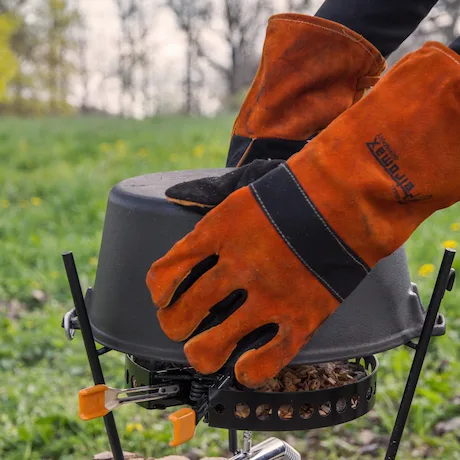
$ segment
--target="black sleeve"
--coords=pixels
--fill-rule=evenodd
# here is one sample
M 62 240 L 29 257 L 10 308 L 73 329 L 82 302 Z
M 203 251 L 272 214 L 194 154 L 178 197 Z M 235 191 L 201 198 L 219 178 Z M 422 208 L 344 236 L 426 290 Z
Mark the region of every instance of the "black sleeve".
M 416 28 L 419 24 L 428 14 L 438 0 L 326 0 L 317 12 L 316 16 L 334 21 L 342 24 L 363 36 L 375 46 L 386 57 L 398 48 L 401 44 Z

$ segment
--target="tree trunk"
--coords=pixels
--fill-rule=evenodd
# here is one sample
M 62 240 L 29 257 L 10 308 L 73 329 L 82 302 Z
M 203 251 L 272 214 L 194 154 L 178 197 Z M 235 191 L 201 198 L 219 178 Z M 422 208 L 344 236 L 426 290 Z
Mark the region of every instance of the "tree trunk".
M 185 86 L 185 112 L 187 115 L 191 115 L 193 111 L 193 83 L 192 79 L 193 53 L 193 41 L 192 36 L 190 32 L 188 32 L 187 37 L 186 65 Z

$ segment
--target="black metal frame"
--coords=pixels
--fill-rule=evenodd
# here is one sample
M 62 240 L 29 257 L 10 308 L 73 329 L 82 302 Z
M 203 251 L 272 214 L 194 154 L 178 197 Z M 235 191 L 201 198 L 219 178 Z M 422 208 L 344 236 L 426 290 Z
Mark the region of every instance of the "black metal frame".
M 436 321 L 441 302 L 446 290 L 452 290 L 455 279 L 455 272 L 452 266 L 456 251 L 446 248 L 429 305 L 427 309 L 424 324 L 417 344 L 408 341 L 407 346 L 416 350 L 396 419 L 386 454 L 385 460 L 394 460 L 396 457 L 414 395 L 428 347 Z M 78 326 L 81 330 L 93 378 L 95 384 L 104 384 L 104 377 L 100 363 L 99 356 L 109 351 L 111 348 L 103 347 L 97 350 L 89 319 L 73 255 L 70 251 L 62 255 L 78 320 Z M 104 418 L 105 425 L 114 460 L 124 460 L 123 453 L 113 414 L 109 413 Z M 236 454 L 238 450 L 237 430 L 229 428 L 229 450 Z
M 415 392 L 434 326 L 436 322 L 439 309 L 446 290 L 451 291 L 453 287 L 455 279 L 455 271 L 452 266 L 455 255 L 455 251 L 451 249 L 446 249 L 444 254 L 435 285 L 426 314 L 421 334 L 417 346 L 411 342 L 407 345 L 416 350 L 396 419 L 385 457 L 385 460 L 395 460 L 408 416 L 410 408 Z
M 87 355 L 95 385 L 100 384 L 105 384 L 105 382 L 99 358 L 99 354 L 95 344 L 92 329 L 90 324 L 84 299 L 73 255 L 70 251 L 62 255 L 75 308 Z M 107 434 L 113 455 L 114 460 L 124 460 L 124 456 L 113 413 L 111 412 L 104 416 L 104 422 Z M 105 352 L 110 350 L 105 348 L 101 349 Z

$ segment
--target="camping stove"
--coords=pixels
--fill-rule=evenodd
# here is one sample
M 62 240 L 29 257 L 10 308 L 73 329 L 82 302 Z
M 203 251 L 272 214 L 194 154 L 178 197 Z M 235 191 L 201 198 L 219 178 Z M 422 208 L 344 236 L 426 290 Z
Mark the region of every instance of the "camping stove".
M 68 339 L 73 339 L 76 330 L 81 330 L 95 386 L 80 391 L 80 417 L 85 420 L 103 417 L 114 458 L 124 459 L 112 411 L 122 405 L 134 402 L 148 410 L 162 410 L 173 407 L 183 406 L 169 416 L 174 428 L 174 435 L 170 445 L 177 446 L 193 438 L 196 425 L 202 421 L 212 427 L 227 429 L 229 434 L 229 450 L 234 453 L 234 460 L 300 459 L 298 452 L 286 443 L 272 437 L 252 447 L 251 431 L 293 431 L 327 427 L 351 421 L 368 413 L 374 406 L 376 397 L 378 361 L 375 354 L 404 344 L 416 350 L 385 459 L 395 458 L 431 336 L 445 333 L 445 319 L 438 312 L 445 291 L 453 288 L 455 273 L 452 267 L 455 251 L 445 251 L 430 303 L 426 312 L 421 303 L 416 286 L 410 282 L 404 248 L 379 263 L 355 291 L 323 325 L 289 366 L 347 360 L 365 371 L 364 376 L 350 383 L 312 391 L 270 392 L 250 390 L 237 384 L 231 364 L 212 375 L 201 375 L 188 365 L 181 345 L 168 340 L 159 327 L 145 282 L 145 276 L 151 263 L 161 257 L 177 240 L 190 231 L 201 216 L 165 201 L 164 190 L 175 183 L 207 175 L 222 174 L 225 170 L 201 170 L 149 175 L 127 180 L 115 186 L 110 194 L 94 289 L 90 288 L 83 296 L 73 256 L 67 252 L 63 257 L 75 307 L 64 316 L 63 325 Z M 112 350 L 125 353 L 125 389 L 116 389 L 106 386 L 100 363 L 100 356 Z M 243 446 L 238 448 L 237 431 L 243 431 Z M 95 341 L 102 346 L 96 349 Z

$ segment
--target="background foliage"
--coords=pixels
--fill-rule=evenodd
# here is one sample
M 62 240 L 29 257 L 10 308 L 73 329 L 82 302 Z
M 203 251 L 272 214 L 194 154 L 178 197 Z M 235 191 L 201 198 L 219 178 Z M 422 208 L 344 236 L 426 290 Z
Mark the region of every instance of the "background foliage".
M 322 0 L 97 0 L 1 0 L 0 5 L 0 54 L 0 113 L 28 116 L 82 113 L 144 117 L 168 113 L 211 114 L 238 109 L 242 98 L 251 83 L 258 65 L 268 17 L 272 14 L 289 11 L 313 14 L 321 4 Z M 429 15 L 416 30 L 390 58 L 390 64 L 430 38 L 448 44 L 460 33 L 460 0 L 439 0 Z

